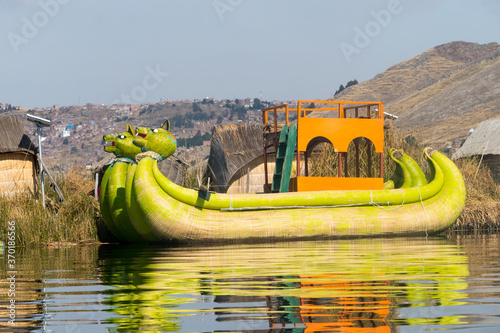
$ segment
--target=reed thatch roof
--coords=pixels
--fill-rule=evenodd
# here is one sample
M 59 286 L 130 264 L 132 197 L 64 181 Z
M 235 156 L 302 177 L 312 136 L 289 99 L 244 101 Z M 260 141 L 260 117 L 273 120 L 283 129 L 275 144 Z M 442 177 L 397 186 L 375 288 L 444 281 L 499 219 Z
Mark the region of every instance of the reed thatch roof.
M 0 153 L 9 153 L 24 152 L 33 154 L 37 153 L 38 149 L 32 142 L 26 134 L 25 129 L 23 125 L 19 119 L 15 116 L 10 116 L 6 117 L 0 117 Z
M 158 163 L 158 166 L 161 173 L 171 181 L 179 185 L 183 186 L 184 184 L 186 172 L 188 166 L 185 162 L 174 156 L 171 156 L 166 159 Z
M 494 119 L 481 122 L 471 135 L 467 139 L 459 150 L 453 155 L 452 159 L 462 158 L 477 155 L 500 155 L 500 118 L 498 119 Z
M 239 125 L 221 125 L 214 127 L 212 133 L 210 154 L 208 161 L 208 171 L 211 176 L 211 182 L 214 188 L 218 192 L 226 192 L 232 178 L 240 169 L 255 159 L 263 155 L 263 127 L 259 124 L 243 124 Z
M 24 127 L 19 119 L 16 116 L 0 117 L 0 196 L 13 196 L 19 193 L 27 190 L 34 191 L 36 187 L 36 176 L 38 171 L 37 156 L 38 149 L 34 145 L 26 134 Z

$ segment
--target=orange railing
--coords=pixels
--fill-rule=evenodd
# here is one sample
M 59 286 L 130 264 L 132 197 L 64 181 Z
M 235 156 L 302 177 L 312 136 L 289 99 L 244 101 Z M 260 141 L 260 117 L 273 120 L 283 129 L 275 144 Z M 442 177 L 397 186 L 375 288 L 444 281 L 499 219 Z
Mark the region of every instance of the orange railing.
M 285 112 L 285 121 L 286 125 L 290 125 L 289 116 L 290 111 L 296 111 L 296 109 L 289 109 L 288 104 L 284 104 L 273 107 L 262 109 L 262 117 L 264 126 L 269 123 L 268 113 L 273 112 L 273 125 L 274 131 L 269 131 L 270 133 L 274 132 L 273 144 L 276 152 L 277 151 L 279 136 L 277 135 L 278 131 L 278 112 Z M 267 154 L 268 138 L 264 135 L 263 149 L 264 147 L 264 167 L 265 179 L 264 192 L 270 192 L 270 186 L 268 178 L 268 158 Z
M 297 112 L 297 145 L 296 162 L 297 178 L 293 183 L 297 191 L 308 190 L 319 190 L 318 186 L 330 186 L 340 189 L 356 189 L 367 185 L 373 189 L 381 187 L 383 175 L 383 121 L 384 115 L 382 102 L 351 101 L 334 101 L 298 100 L 296 108 L 290 108 L 285 104 L 269 108 L 263 109 L 263 124 L 275 129 L 273 138 L 275 149 L 278 145 L 278 112 L 284 112 L 286 125 L 290 123 L 289 112 Z M 342 171 L 347 169 L 347 152 L 350 142 L 356 140 L 355 145 L 361 137 L 374 146 L 376 152 L 381 154 L 380 162 L 380 177 L 376 179 L 355 179 L 344 176 Z M 313 147 L 319 138 L 334 145 L 339 157 L 338 177 L 330 179 L 331 185 L 325 178 L 320 182 L 313 179 L 305 179 L 308 175 L 307 158 L 309 150 Z M 266 189 L 268 186 L 267 147 L 269 143 L 265 138 L 264 143 L 264 164 Z M 301 152 L 305 158 L 305 167 L 306 177 L 301 177 Z M 330 112 L 329 117 L 322 118 L 318 116 L 320 112 Z M 272 111 L 273 115 L 273 125 L 269 121 L 269 115 Z M 369 155 L 369 168 L 371 168 L 371 155 Z M 304 103 L 309 103 L 309 107 L 302 107 Z

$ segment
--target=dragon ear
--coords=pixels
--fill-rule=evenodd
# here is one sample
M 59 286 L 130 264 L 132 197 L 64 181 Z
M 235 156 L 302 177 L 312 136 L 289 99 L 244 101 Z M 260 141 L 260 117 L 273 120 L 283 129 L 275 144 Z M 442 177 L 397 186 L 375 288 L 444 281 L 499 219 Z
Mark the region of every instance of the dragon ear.
M 130 124 L 127 124 L 127 132 L 128 132 L 133 136 L 135 136 L 135 132 L 133 128 Z
M 168 131 L 170 130 L 170 122 L 171 121 L 167 120 L 163 123 L 162 122 L 161 128 L 162 128 Z

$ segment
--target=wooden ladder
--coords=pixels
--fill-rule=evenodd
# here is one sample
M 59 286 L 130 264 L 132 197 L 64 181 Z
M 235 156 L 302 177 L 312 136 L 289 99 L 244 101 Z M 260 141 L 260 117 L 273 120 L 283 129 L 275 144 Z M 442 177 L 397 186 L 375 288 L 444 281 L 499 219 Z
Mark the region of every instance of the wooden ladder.
M 282 127 L 277 150 L 276 157 L 275 167 L 271 189 L 271 193 L 283 193 L 289 191 L 289 185 L 293 160 L 297 138 L 297 131 L 296 124 L 293 123 L 289 126 L 286 125 Z

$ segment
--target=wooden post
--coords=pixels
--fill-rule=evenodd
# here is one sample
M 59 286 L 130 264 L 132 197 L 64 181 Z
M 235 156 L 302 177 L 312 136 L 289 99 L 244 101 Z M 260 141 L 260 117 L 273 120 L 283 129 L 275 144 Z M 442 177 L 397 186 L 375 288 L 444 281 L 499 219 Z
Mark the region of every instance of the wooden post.
M 298 142 L 299 134 L 298 136 L 300 123 L 301 111 L 301 103 L 300 99 L 297 103 L 297 116 L 298 114 L 297 121 L 297 144 L 296 142 L 297 150 L 297 158 L 296 162 L 297 174 L 297 178 L 300 177 L 300 152 L 298 144 Z M 297 180 L 297 189 L 298 187 L 298 178 Z
M 384 152 L 380 153 L 380 178 L 383 178 L 384 164 L 384 153 L 382 153 Z
M 94 198 L 97 200 L 99 200 L 99 172 L 96 172 L 95 175 L 95 183 L 94 194 Z
M 304 156 L 305 166 L 305 175 L 306 177 L 309 176 L 308 169 L 308 160 L 307 151 L 306 151 Z
M 356 173 L 356 177 L 360 178 L 360 174 L 359 157 L 359 139 L 355 139 L 354 141 L 355 147 L 355 155 Z
M 345 152 L 344 155 L 344 173 L 345 177 L 349 177 L 348 168 L 348 152 Z
M 338 177 L 342 177 L 342 154 L 340 151 L 338 154 Z
M 265 179 L 264 192 L 267 193 L 268 193 L 269 186 L 268 177 L 268 168 L 267 151 L 266 147 L 267 143 L 267 139 L 264 137 L 263 143 L 264 153 L 264 167 Z
M 371 148 L 372 144 L 369 140 L 365 138 L 367 153 L 368 171 L 368 177 L 372 177 L 372 159 Z
M 278 110 L 274 109 L 274 143 L 276 152 L 277 154 L 278 144 L 278 140 L 279 140 L 277 132 L 277 111 Z

